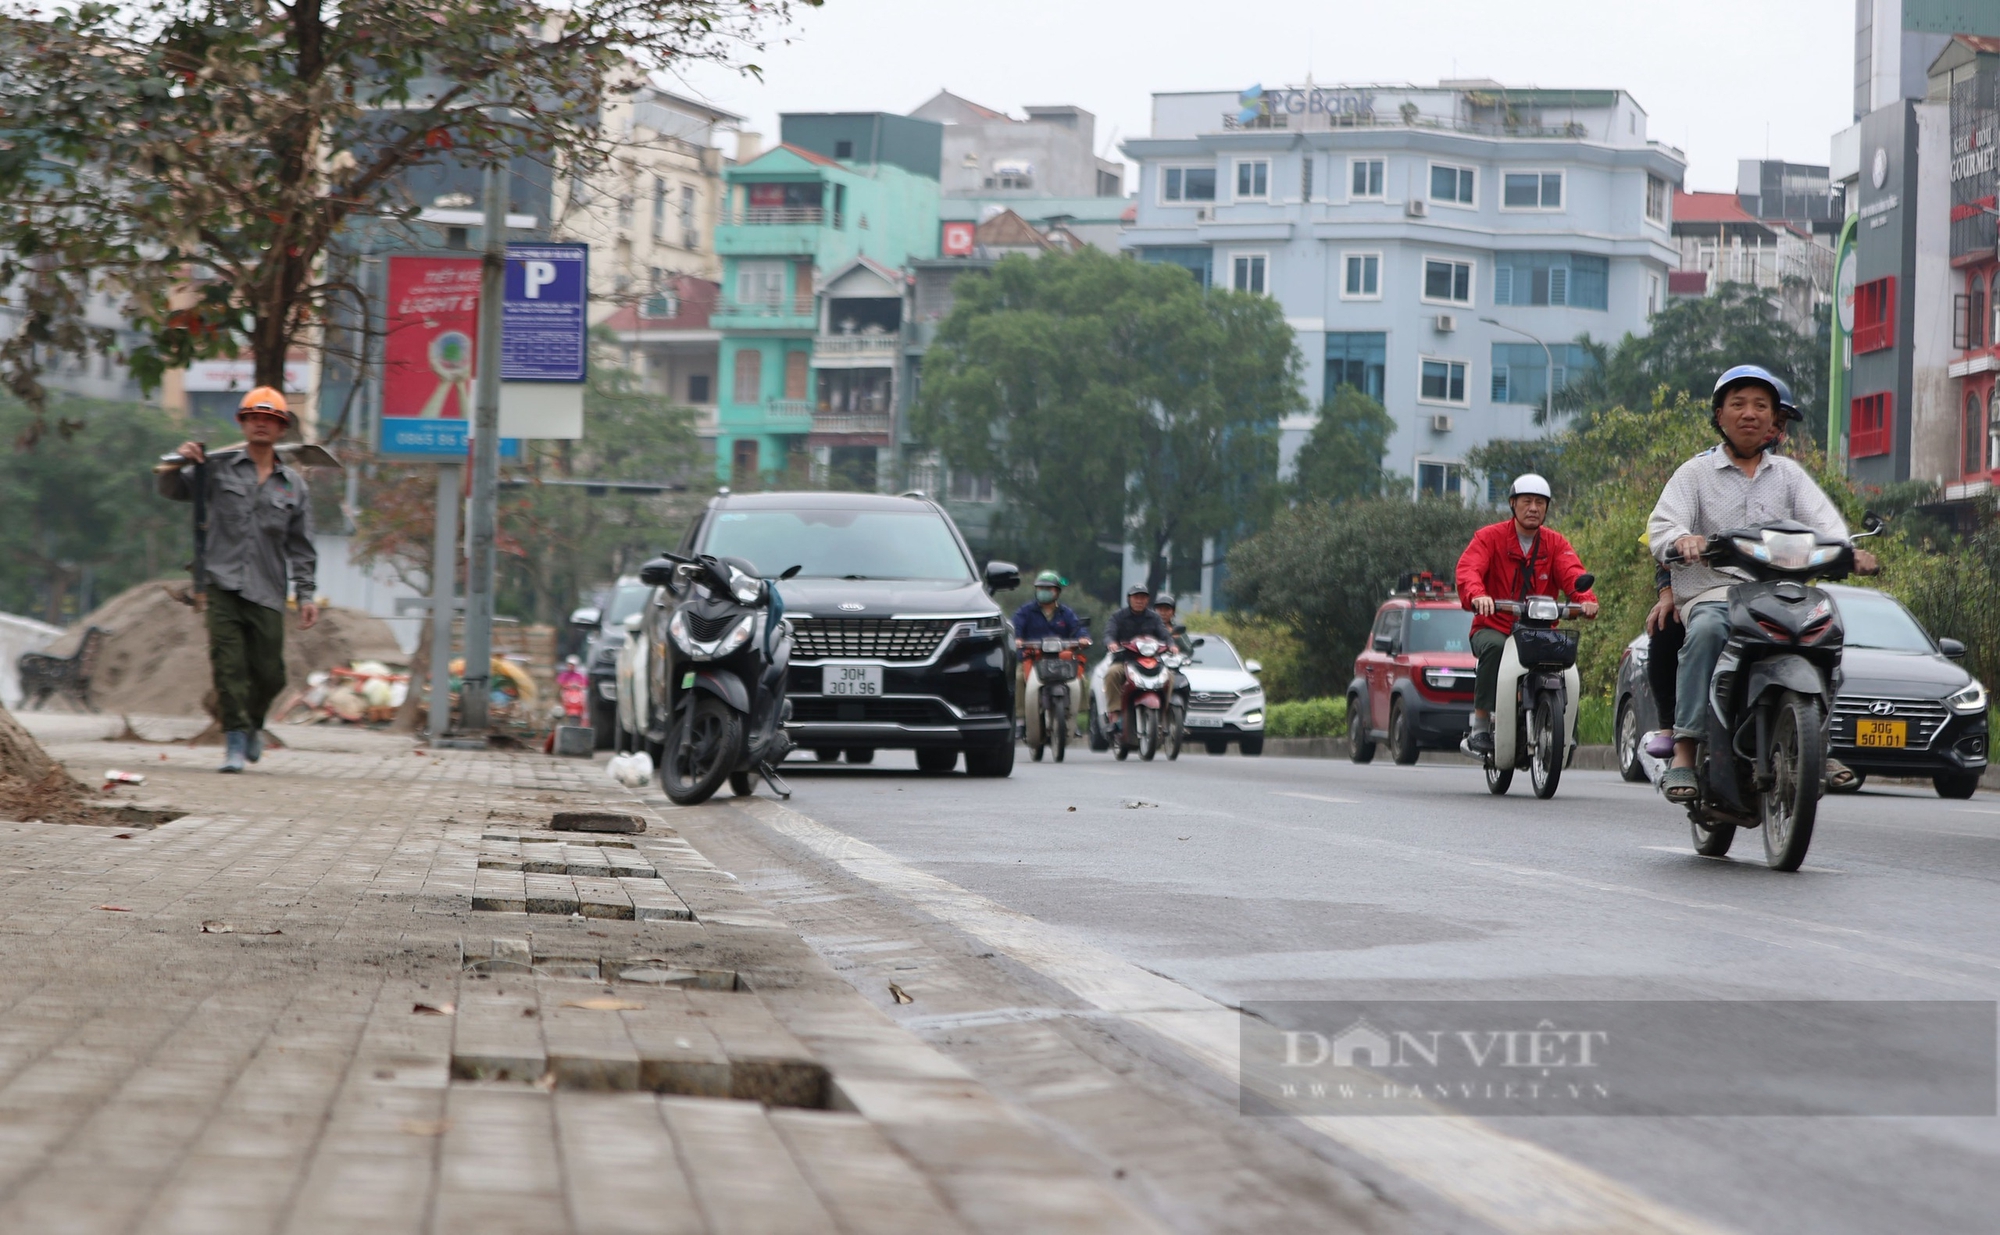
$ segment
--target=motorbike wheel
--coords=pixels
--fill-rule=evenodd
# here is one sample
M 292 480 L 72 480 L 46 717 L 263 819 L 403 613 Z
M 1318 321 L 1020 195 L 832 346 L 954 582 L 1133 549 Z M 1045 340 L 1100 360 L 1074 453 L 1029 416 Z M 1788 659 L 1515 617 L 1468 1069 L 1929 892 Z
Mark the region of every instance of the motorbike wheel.
M 753 774 L 748 771 L 738 771 L 730 773 L 729 782 L 733 795 L 737 797 L 746 797 L 752 795 L 754 788 Z
M 698 804 L 709 799 L 741 760 L 745 737 L 742 717 L 718 698 L 703 693 L 681 714 L 658 767 L 662 788 L 671 801 L 682 806 Z
M 1098 711 L 1094 691 L 1088 704 L 1087 719 L 1087 741 L 1090 750 L 1100 753 L 1110 748 L 1109 738 L 1104 726 L 1102 714 Z
M 1067 710 L 1067 693 L 1056 701 L 1051 712 L 1050 721 L 1054 727 L 1052 732 L 1054 761 L 1060 763 L 1064 761 L 1069 733 L 1069 718 Z
M 1617 755 L 1620 775 L 1626 782 L 1643 783 L 1648 780 L 1640 749 L 1642 737 L 1635 701 L 1628 696 L 1619 706 L 1614 731 L 1617 744 Z
M 1360 695 L 1350 695 L 1347 700 L 1348 734 L 1351 761 L 1358 764 L 1370 764 L 1375 754 L 1375 744 L 1369 735 L 1365 706 Z
M 1159 750 L 1161 717 L 1157 709 L 1135 707 L 1136 716 L 1135 720 L 1141 761 L 1152 761 Z
M 1737 831 L 1736 825 L 1725 823 L 1706 824 L 1691 817 L 1691 833 L 1695 850 L 1700 856 L 1720 858 L 1728 854 Z
M 1564 749 L 1561 700 L 1559 696 L 1544 694 L 1536 703 L 1533 724 L 1533 750 L 1530 767 L 1530 778 L 1536 798 L 1546 800 L 1553 797 L 1559 785 L 1566 753 Z
M 1761 795 L 1760 810 L 1767 866 L 1778 871 L 1796 871 L 1803 863 L 1812 835 L 1826 767 L 1820 702 L 1788 691 L 1781 696 L 1772 728 L 1772 786 Z
M 1185 740 L 1185 727 L 1178 708 L 1169 711 L 1167 719 L 1167 733 L 1166 737 L 1167 755 L 1169 761 L 1177 760 Z
M 1499 769 L 1489 762 L 1484 767 L 1486 782 L 1490 793 L 1496 796 L 1505 795 L 1510 788 L 1514 773 L 1513 768 Z

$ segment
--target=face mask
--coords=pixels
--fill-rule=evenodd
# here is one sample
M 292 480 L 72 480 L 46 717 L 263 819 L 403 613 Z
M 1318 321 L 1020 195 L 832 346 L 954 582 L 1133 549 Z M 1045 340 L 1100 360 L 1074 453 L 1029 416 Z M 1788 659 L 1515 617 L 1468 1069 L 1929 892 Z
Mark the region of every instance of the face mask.
M 1046 604 L 1054 602 L 1057 598 L 1058 594 L 1055 589 L 1043 588 L 1037 588 L 1034 594 L 1038 603 Z

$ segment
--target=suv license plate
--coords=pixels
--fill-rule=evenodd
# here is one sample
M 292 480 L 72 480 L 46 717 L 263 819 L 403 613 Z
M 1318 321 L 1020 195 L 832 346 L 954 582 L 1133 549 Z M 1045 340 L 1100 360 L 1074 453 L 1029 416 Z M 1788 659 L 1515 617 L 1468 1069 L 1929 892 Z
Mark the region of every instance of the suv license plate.
M 1856 729 L 1856 746 L 1864 748 L 1904 748 L 1907 744 L 1907 721 L 1857 720 Z
M 840 697 L 879 697 L 883 692 L 883 666 L 870 664 L 828 664 L 823 667 L 822 695 Z
M 1207 715 L 1189 712 L 1184 721 L 1189 728 L 1223 727 L 1226 718 L 1219 715 Z

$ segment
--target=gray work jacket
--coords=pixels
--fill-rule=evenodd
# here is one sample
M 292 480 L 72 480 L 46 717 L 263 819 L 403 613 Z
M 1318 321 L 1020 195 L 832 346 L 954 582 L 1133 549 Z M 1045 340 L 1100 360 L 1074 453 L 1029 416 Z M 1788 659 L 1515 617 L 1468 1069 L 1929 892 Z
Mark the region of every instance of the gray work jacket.
M 284 610 L 289 585 L 302 605 L 314 597 L 317 556 L 313 541 L 308 489 L 303 474 L 278 459 L 268 479 L 259 484 L 256 465 L 245 450 L 210 452 L 206 469 L 209 528 L 206 549 L 206 570 L 212 584 L 269 609 Z M 175 501 L 192 502 L 191 466 L 160 473 L 157 484 L 161 494 Z

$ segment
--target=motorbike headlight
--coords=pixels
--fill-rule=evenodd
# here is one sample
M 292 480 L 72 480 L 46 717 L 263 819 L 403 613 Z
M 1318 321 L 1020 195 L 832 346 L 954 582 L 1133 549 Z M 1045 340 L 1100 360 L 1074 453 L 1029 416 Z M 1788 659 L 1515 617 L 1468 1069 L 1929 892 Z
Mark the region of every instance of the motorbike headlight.
M 1987 693 L 1982 683 L 1975 679 L 1968 686 L 1947 698 L 1946 703 L 1952 710 L 1962 713 L 1978 713 L 1985 710 L 1988 702 Z
M 1560 608 L 1553 599 L 1543 598 L 1534 598 L 1527 602 L 1526 615 L 1530 620 L 1554 622 L 1560 615 Z
M 716 644 L 713 654 L 716 658 L 725 657 L 742 647 L 749 638 L 754 628 L 754 620 L 747 614 Z
M 694 655 L 694 646 L 688 633 L 683 611 L 676 609 L 670 617 L 668 627 L 670 636 L 677 647 L 684 653 Z
M 764 589 L 763 581 L 732 566 L 730 570 L 729 584 L 731 593 L 738 602 L 747 605 L 755 604 L 762 598 Z

